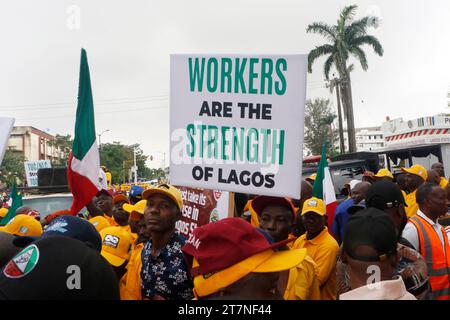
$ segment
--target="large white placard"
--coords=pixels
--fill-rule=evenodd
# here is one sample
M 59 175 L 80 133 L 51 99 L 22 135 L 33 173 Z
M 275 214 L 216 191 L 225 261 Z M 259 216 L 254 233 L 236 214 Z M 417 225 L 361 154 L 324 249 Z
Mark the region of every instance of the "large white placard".
M 171 153 L 170 182 L 176 185 L 265 195 L 298 197 L 300 193 L 305 100 L 306 92 L 307 55 L 191 55 L 171 55 L 170 131 L 171 135 Z

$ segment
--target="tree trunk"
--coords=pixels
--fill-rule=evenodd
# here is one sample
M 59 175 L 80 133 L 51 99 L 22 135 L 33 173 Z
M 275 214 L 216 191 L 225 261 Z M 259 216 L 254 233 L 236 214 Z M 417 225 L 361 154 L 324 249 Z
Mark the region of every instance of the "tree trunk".
M 345 152 L 344 136 L 343 129 L 342 116 L 341 107 L 340 88 L 338 84 L 338 82 L 335 87 L 336 91 L 337 99 L 338 119 L 339 129 L 340 151 L 341 154 L 344 154 Z
M 342 101 L 346 100 L 347 118 L 347 127 L 348 133 L 349 149 L 349 153 L 357 152 L 356 151 L 356 145 L 355 130 L 354 119 L 352 99 L 351 84 L 351 82 L 349 74 L 347 74 L 344 84 L 343 96 L 346 98 Z

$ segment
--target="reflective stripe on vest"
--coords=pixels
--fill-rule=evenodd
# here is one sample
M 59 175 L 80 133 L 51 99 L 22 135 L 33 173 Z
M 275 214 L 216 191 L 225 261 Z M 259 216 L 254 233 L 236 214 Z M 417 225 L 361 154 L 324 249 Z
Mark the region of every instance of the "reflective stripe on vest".
M 416 215 L 408 220 L 413 223 L 417 230 L 419 235 L 420 251 L 427 264 L 429 279 L 431 285 L 432 291 L 431 295 L 433 299 L 448 299 L 450 295 L 450 247 L 447 236 L 442 227 L 441 230 L 444 240 L 444 249 L 442 248 L 442 244 L 433 227 L 429 223 L 419 216 Z

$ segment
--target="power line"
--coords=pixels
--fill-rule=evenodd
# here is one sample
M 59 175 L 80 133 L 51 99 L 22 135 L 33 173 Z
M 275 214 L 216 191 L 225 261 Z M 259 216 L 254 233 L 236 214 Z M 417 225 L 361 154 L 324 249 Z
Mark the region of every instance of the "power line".
M 64 106 L 65 105 L 57 106 L 51 105 L 23 107 L 5 108 L 0 109 L 3 111 L 17 111 L 40 110 L 52 110 L 76 108 L 76 104 L 70 104 L 72 105 Z M 121 105 L 140 103 L 156 102 L 166 100 L 169 98 L 159 98 L 157 99 L 148 100 L 132 101 L 121 101 L 111 102 L 95 103 L 94 101 L 94 107 L 97 106 Z
M 109 103 L 117 101 L 118 103 L 122 102 L 126 102 L 128 100 L 129 102 L 137 100 L 147 101 L 150 100 L 157 100 L 166 98 L 170 95 L 167 94 L 163 95 L 158 95 L 138 97 L 119 98 L 103 99 L 94 99 L 94 104 L 104 104 L 109 102 Z M 39 104 L 17 105 L 1 105 L 0 108 L 23 108 L 32 107 L 47 106 L 70 105 L 74 105 L 77 103 L 75 102 L 62 102 L 60 103 L 47 103 Z M 120 101 L 120 100 L 124 100 L 125 101 Z
M 167 109 L 168 107 L 166 104 L 165 106 L 161 106 L 152 108 L 147 108 L 149 107 L 137 109 L 118 110 L 103 112 L 99 112 L 95 115 L 110 114 L 125 112 L 144 111 L 150 110 Z M 69 118 L 73 118 L 77 115 L 74 114 L 70 114 L 72 115 L 65 115 L 48 117 L 48 116 L 41 117 L 25 118 L 17 118 L 17 120 L 25 121 L 26 120 L 33 120 L 48 119 Z

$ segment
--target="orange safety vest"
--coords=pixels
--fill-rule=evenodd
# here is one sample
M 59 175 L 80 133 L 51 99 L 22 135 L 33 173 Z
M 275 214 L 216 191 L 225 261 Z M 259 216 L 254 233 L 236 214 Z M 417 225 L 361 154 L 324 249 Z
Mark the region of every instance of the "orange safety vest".
M 431 288 L 431 298 L 437 300 L 450 300 L 450 245 L 445 230 L 441 226 L 441 231 L 443 234 L 445 248 L 443 249 L 442 244 L 438 235 L 435 231 L 431 224 L 421 217 L 417 215 L 408 220 L 414 224 L 418 232 L 420 248 L 420 252 L 427 264 L 428 271 Z

